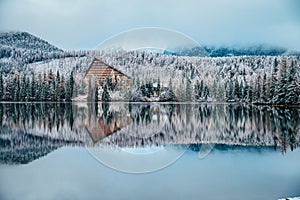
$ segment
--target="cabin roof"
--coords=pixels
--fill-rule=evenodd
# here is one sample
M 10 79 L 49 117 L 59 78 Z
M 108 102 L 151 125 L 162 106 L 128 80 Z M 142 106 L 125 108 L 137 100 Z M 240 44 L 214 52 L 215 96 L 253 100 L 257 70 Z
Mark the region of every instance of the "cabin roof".
M 86 72 L 84 76 L 85 78 L 90 69 L 93 65 L 94 62 L 97 61 L 106 66 L 114 70 L 115 71 L 116 71 L 123 75 L 129 79 L 131 79 L 131 77 L 130 77 L 124 73 L 114 67 L 113 67 L 110 65 L 97 58 L 93 58 L 93 60 L 89 66 L 89 67 Z

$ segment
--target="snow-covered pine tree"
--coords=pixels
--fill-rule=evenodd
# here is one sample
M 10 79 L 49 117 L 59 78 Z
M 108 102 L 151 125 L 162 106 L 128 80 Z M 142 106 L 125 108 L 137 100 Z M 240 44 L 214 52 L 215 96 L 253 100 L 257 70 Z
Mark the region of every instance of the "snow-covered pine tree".
M 49 92 L 49 96 L 51 101 L 56 101 L 55 90 L 55 78 L 52 70 L 51 68 L 48 74 L 48 78 Z
M 200 84 L 199 80 L 197 80 L 194 86 L 194 95 L 196 100 L 199 100 L 200 98 L 200 92 L 199 94 L 200 88 Z
M 268 93 L 267 89 L 268 91 L 267 80 L 267 76 L 265 71 L 264 73 L 262 86 L 261 95 L 261 102 L 266 103 L 267 103 L 268 97 Z
M 75 81 L 74 80 L 73 72 L 74 74 L 73 70 L 70 75 L 68 80 L 67 80 L 65 89 L 66 93 L 65 98 L 66 101 L 71 101 L 73 96 L 74 84 Z
M 186 91 L 185 96 L 185 100 L 187 101 L 191 101 L 192 99 L 192 91 L 191 80 L 188 78 L 186 78 L 186 84 L 185 93 Z
M 4 82 L 2 73 L 0 71 L 0 100 L 1 102 L 4 98 Z
M 285 100 L 287 93 L 287 85 L 288 81 L 287 70 L 287 62 L 285 57 L 283 57 L 281 61 L 279 72 L 279 82 L 278 86 L 277 93 L 275 101 L 276 104 L 280 104 L 282 105 L 286 103 Z
M 29 91 L 28 100 L 31 101 L 35 101 L 36 91 L 37 93 L 36 83 L 34 71 L 33 73 L 32 71 L 30 84 Z
M 292 61 L 291 64 L 288 75 L 287 87 L 287 91 L 285 101 L 285 103 L 289 105 L 294 104 L 299 104 L 300 86 L 299 82 L 299 78 L 297 74 L 297 70 L 294 61 Z
M 106 82 L 103 87 L 102 97 L 101 100 L 104 101 L 110 101 L 110 96 L 107 85 L 106 86 Z
M 61 89 L 60 85 L 61 83 L 59 70 L 58 69 L 56 74 L 55 89 L 55 98 L 58 102 L 61 101 Z
M 278 76 L 278 63 L 277 58 L 275 58 L 272 70 L 271 80 L 269 92 L 268 97 L 268 102 L 271 103 L 275 103 L 275 102 L 277 98 L 277 92 Z
M 13 97 L 12 95 L 13 99 L 11 100 L 16 101 L 20 101 L 21 92 L 20 91 L 20 82 L 19 75 L 17 74 L 15 74 L 12 84 L 12 93 Z
M 36 86 L 35 101 L 41 101 L 42 86 L 42 76 L 43 75 L 39 74 L 38 75 Z
M 94 92 L 95 90 L 94 95 L 94 101 L 97 102 L 99 101 L 99 99 L 98 86 L 97 81 L 95 81 L 95 85 Z
M 20 101 L 26 101 L 27 99 L 26 100 L 27 96 L 27 92 L 28 86 L 27 88 L 26 80 L 27 78 L 25 74 L 22 76 L 22 80 L 20 86 Z
M 247 98 L 248 96 L 247 101 L 250 103 L 254 102 L 253 101 L 253 79 L 251 79 L 248 89 L 248 93 Z
M 160 78 L 158 78 L 157 82 L 157 86 L 156 93 L 157 91 L 157 96 L 159 96 L 161 91 L 160 92 L 161 88 L 161 83 Z
M 255 84 L 253 92 L 253 102 L 256 103 L 260 103 L 261 101 L 261 78 L 260 74 L 258 75 L 257 75 Z
M 61 76 L 60 87 L 60 91 L 61 95 L 60 98 L 62 102 L 65 98 L 65 78 L 63 74 Z
M 234 93 L 235 99 L 240 100 L 241 97 L 240 86 L 237 78 L 235 78 L 234 87 Z

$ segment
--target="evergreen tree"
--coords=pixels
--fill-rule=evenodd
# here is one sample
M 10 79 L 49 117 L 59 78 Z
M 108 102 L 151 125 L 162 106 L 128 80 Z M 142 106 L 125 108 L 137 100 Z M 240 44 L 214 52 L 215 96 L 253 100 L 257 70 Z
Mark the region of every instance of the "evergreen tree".
M 26 86 L 26 75 L 23 75 L 22 80 L 20 86 L 20 101 L 26 101 L 27 94 L 27 90 L 28 88 Z
M 56 92 L 55 86 L 55 84 L 56 86 L 55 81 L 54 75 L 51 69 L 48 74 L 48 78 L 49 92 L 49 97 L 51 101 L 56 101 L 55 90 Z
M 199 97 L 202 98 L 204 93 L 204 82 L 205 81 L 201 80 L 199 90 L 198 94 L 199 92 Z
M 248 102 L 251 103 L 253 102 L 253 81 L 251 78 L 250 84 L 248 88 L 248 96 L 247 94 L 248 98 Z
M 12 98 L 13 98 L 12 100 L 16 101 L 20 101 L 21 92 L 20 91 L 20 82 L 18 74 L 17 76 L 16 74 L 13 80 L 12 87 L 12 96 L 13 94 Z
M 60 95 L 61 93 L 60 97 L 61 101 L 65 99 L 65 79 L 64 75 L 61 75 L 60 88 Z
M 287 58 L 283 57 L 281 62 L 280 69 L 278 89 L 278 94 L 276 99 L 276 103 L 279 104 L 285 104 L 285 100 L 287 93 L 287 85 L 288 81 L 287 72 L 287 66 L 286 59 Z
M 157 96 L 161 95 L 160 94 L 161 87 L 160 78 L 158 78 L 157 85 Z
M 93 93 L 92 88 L 91 77 L 89 77 L 88 82 L 88 92 L 87 99 L 88 101 L 92 101 Z
M 234 101 L 235 97 L 234 93 L 235 89 L 234 85 L 231 79 L 230 79 L 228 83 L 227 81 L 227 87 L 226 92 L 227 90 L 226 96 L 226 100 L 229 101 Z
M 35 100 L 37 90 L 36 85 L 34 71 L 31 76 L 31 80 L 30 85 L 28 99 L 31 101 L 35 101 L 36 99 Z
M 35 95 L 35 99 L 36 101 L 40 101 L 42 100 L 41 96 L 42 90 L 42 75 L 40 74 L 39 73 L 36 85 L 36 90 L 37 88 Z
M 95 81 L 95 88 L 94 101 L 97 102 L 99 101 L 98 86 L 97 81 Z
M 170 77 L 168 85 L 169 91 L 168 90 L 169 94 L 168 98 L 171 102 L 172 101 L 176 99 L 175 93 L 174 95 L 172 80 Z
M 276 98 L 277 94 L 277 87 L 278 81 L 277 77 L 278 65 L 277 59 L 275 58 L 274 64 L 273 66 L 271 78 L 271 82 L 269 91 L 268 100 L 269 103 L 275 103 L 277 96 Z
M 58 70 L 57 71 L 56 75 L 55 88 L 55 97 L 56 101 L 61 101 L 61 86 L 60 88 L 61 83 L 60 78 L 60 74 Z
M 73 95 L 74 83 L 73 71 L 72 70 L 70 77 L 69 75 L 69 79 L 67 81 L 65 89 L 66 93 L 65 98 L 66 101 L 71 101 Z
M 210 92 L 208 87 L 209 86 L 205 85 L 204 94 L 204 98 L 207 102 L 209 95 L 210 97 Z
M 299 78 L 297 75 L 297 69 L 294 63 L 294 61 L 292 61 L 289 72 L 288 77 L 287 88 L 287 92 L 285 100 L 286 105 L 287 104 L 298 104 L 299 102 L 300 89 Z
M 241 98 L 241 94 L 240 87 L 237 77 L 235 80 L 234 87 L 234 94 L 235 98 L 240 99 Z
M 257 103 L 261 102 L 261 77 L 259 74 L 256 79 L 256 81 L 253 93 L 253 100 L 256 104 Z
M 105 83 L 103 87 L 102 98 L 101 97 L 102 101 L 110 101 L 110 96 L 108 90 L 108 88 L 106 84 Z
M 244 76 L 243 94 L 243 101 L 246 101 L 248 97 L 249 85 L 246 80 Z
M 185 99 L 187 101 L 191 101 L 192 99 L 192 93 L 191 82 L 189 78 L 186 78 L 186 85 L 185 92 L 186 90 Z
M 197 80 L 194 86 L 194 93 L 196 100 L 199 100 L 200 98 L 200 92 L 199 94 L 200 88 L 200 84 L 199 80 Z
M 1 102 L 4 98 L 4 83 L 2 82 L 4 82 L 2 73 L 0 71 L 0 100 Z
M 50 88 L 48 82 L 47 74 L 45 72 L 43 75 L 42 89 L 41 96 L 41 100 L 44 101 L 48 101 L 50 98 L 50 94 L 49 92 Z
M 213 94 L 211 94 L 213 99 L 216 99 L 217 95 L 217 81 L 215 78 L 213 81 L 212 89 L 211 93 Z
M 261 102 L 266 103 L 268 100 L 268 93 L 267 88 L 268 90 L 267 83 L 267 76 L 265 72 L 264 71 L 263 82 L 261 92 Z
M 26 95 L 25 100 L 28 101 L 30 97 L 30 88 L 31 84 L 30 86 L 30 81 L 29 77 L 26 77 L 26 85 L 25 83 L 26 91 Z

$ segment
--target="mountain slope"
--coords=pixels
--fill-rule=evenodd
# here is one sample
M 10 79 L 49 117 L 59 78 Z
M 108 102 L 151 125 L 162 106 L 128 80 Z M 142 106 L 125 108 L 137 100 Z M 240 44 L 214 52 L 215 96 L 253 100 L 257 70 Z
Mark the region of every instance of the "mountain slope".
M 64 50 L 59 49 L 59 48 L 52 45 L 46 41 L 37 37 L 26 32 L 7 32 L 5 33 L 0 33 L 0 45 L 3 45 L 8 46 L 14 48 L 18 48 L 22 49 L 38 51 L 49 52 L 57 51 L 61 52 Z
M 26 32 L 10 32 L 6 33 L 0 33 L 0 71 L 4 73 L 8 73 L 11 69 L 15 69 L 19 71 L 26 69 L 26 65 L 32 63 L 43 61 L 69 57 L 81 57 L 86 55 L 86 52 L 82 51 L 77 52 L 73 51 L 72 52 L 64 51 L 42 39 L 39 38 Z

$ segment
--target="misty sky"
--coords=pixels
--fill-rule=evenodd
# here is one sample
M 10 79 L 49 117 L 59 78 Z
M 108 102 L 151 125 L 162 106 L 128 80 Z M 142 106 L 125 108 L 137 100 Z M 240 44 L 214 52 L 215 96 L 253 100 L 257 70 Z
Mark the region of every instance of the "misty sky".
M 294 0 L 187 0 L 183 1 L 163 0 L 70 0 L 0 0 L 0 31 L 13 31 L 17 30 L 26 31 L 38 36 L 63 49 L 93 49 L 101 42 L 110 37 L 121 32 L 136 28 L 145 27 L 162 27 L 175 30 L 183 33 L 189 36 L 201 44 L 220 45 L 242 45 L 267 43 L 273 45 L 278 45 L 290 48 L 294 50 L 300 50 L 300 0 Z

